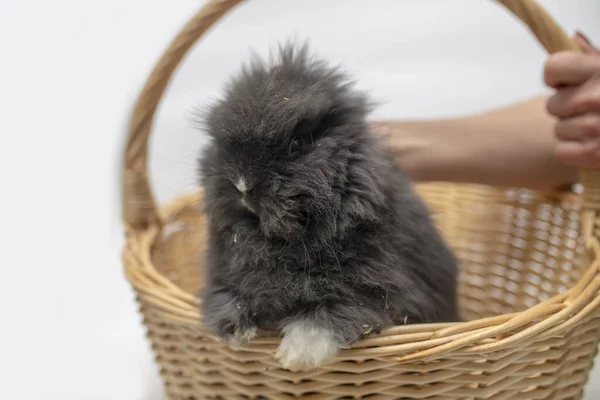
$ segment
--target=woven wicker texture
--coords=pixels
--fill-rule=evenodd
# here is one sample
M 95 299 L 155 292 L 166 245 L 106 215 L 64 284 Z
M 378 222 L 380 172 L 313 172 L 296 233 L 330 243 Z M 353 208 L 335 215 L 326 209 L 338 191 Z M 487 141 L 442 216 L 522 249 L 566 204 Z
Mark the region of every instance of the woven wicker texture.
M 447 400 L 470 399 L 581 399 L 600 338 L 600 307 L 599 230 L 600 182 L 596 172 L 582 171 L 584 194 L 570 193 L 545 194 L 527 190 L 502 190 L 474 185 L 428 184 L 417 187 L 434 212 L 436 222 L 461 260 L 460 291 L 461 314 L 468 322 L 457 324 L 431 324 L 398 326 L 370 336 L 342 352 L 334 361 L 316 371 L 294 373 L 281 369 L 273 357 L 279 340 L 275 337 L 257 338 L 244 350 L 234 351 L 203 330 L 198 298 L 194 295 L 202 284 L 201 256 L 204 249 L 206 234 L 202 216 L 198 211 L 202 196 L 200 192 L 182 196 L 164 208 L 156 208 L 146 175 L 147 147 L 154 112 L 173 70 L 194 42 L 227 11 L 242 0 L 213 0 L 205 5 L 172 42 L 150 76 L 136 106 L 132 119 L 125 157 L 123 212 L 128 237 L 123 253 L 126 276 L 134 287 L 169 400 L 218 399 L 432 399 Z M 549 52 L 574 47 L 570 40 L 535 1 L 506 0 L 501 3 L 527 24 Z

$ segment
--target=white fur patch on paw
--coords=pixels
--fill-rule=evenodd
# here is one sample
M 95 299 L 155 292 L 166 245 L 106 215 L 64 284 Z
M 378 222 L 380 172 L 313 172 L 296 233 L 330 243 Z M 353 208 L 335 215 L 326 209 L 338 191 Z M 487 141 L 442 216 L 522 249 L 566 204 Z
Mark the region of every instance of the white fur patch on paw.
M 329 359 L 337 354 L 340 349 L 339 345 L 335 342 L 332 331 L 316 326 L 312 321 L 306 320 L 302 320 L 291 323 L 283 328 L 284 336 L 278 349 L 275 357 L 285 369 L 292 371 L 305 371 L 317 368 Z
M 257 328 L 253 327 L 246 330 L 241 330 L 239 329 L 235 331 L 233 336 L 229 339 L 229 343 L 231 347 L 235 348 L 239 348 L 248 343 L 257 336 Z

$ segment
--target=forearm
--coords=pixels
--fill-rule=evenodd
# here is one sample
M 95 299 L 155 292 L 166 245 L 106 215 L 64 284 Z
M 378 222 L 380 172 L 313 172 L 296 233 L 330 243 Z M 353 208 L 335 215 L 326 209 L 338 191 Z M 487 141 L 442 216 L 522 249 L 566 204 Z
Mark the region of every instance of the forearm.
M 573 183 L 576 179 L 576 170 L 564 166 L 553 156 L 556 143 L 553 133 L 554 120 L 545 112 L 545 97 L 539 97 L 516 105 L 499 109 L 468 117 L 425 121 L 394 122 L 388 125 L 388 142 L 403 169 L 416 181 L 445 181 L 488 184 L 498 186 L 521 186 L 539 189 L 546 189 Z M 382 133 L 386 134 L 386 129 L 381 129 Z

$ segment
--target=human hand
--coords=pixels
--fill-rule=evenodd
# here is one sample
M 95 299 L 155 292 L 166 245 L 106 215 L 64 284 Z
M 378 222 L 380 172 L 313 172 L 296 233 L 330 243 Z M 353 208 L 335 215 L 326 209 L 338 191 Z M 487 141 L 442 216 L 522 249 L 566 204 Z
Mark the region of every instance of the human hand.
M 580 46 L 583 52 L 568 51 L 555 53 L 548 58 L 545 68 L 544 75 L 545 83 L 556 90 L 555 94 L 548 99 L 547 106 L 548 112 L 559 119 L 555 127 L 555 135 L 558 141 L 556 148 L 556 155 L 559 160 L 567 165 L 579 168 L 587 168 L 591 169 L 600 168 L 600 50 L 596 49 L 582 34 L 576 34 L 575 39 Z

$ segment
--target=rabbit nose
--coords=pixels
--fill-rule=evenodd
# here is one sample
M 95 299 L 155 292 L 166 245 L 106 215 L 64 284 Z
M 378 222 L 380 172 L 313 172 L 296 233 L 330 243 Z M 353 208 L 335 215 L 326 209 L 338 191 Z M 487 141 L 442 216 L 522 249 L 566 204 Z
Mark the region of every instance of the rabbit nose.
M 239 192 L 245 195 L 248 190 L 248 187 L 245 178 L 241 177 L 243 178 L 239 178 L 237 182 L 236 181 L 235 186 Z
M 253 187 L 249 186 L 246 179 L 244 177 L 240 177 L 234 184 L 234 185 L 241 195 L 240 201 L 242 205 L 250 211 L 256 213 L 255 207 L 253 207 L 249 198 L 250 196 L 250 192 Z

